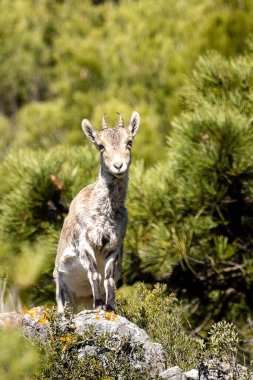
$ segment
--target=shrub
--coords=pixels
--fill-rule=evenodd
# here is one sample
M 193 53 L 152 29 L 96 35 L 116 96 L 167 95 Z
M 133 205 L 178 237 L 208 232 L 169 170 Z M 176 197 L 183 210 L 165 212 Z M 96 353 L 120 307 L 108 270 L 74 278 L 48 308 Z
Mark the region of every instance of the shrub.
M 204 344 L 203 340 L 188 334 L 185 327 L 186 321 L 183 316 L 182 307 L 174 295 L 166 296 L 166 286 L 161 284 L 156 284 L 153 290 L 148 290 L 143 284 L 139 284 L 133 288 L 124 288 L 119 291 L 117 295 L 117 305 L 119 314 L 124 316 L 137 325 L 145 330 L 152 340 L 161 344 L 165 348 L 167 355 L 167 366 L 179 365 L 182 369 L 189 369 L 197 366 L 202 359 Z

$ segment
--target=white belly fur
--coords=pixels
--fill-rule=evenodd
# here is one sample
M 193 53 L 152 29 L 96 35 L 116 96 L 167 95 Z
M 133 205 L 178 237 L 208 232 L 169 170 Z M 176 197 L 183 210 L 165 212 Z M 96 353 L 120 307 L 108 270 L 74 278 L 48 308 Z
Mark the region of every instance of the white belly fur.
M 73 248 L 66 248 L 62 257 L 62 259 L 58 269 L 64 282 L 68 285 L 69 290 L 74 293 L 76 298 L 82 298 L 92 296 L 92 291 L 90 283 L 87 274 L 87 272 L 81 263 L 80 259 L 76 254 Z M 103 284 L 104 276 L 104 258 L 99 255 L 96 259 L 99 273 L 100 273 L 102 277 L 101 286 L 102 294 L 104 294 Z

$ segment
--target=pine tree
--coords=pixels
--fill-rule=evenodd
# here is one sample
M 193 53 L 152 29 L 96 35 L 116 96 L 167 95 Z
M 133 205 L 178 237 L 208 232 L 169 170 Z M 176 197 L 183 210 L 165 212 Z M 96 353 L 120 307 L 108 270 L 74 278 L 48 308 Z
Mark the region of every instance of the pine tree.
M 226 59 L 212 51 L 199 59 L 189 85 L 182 90 L 185 112 L 175 120 L 168 138 L 167 159 L 164 163 L 160 163 L 155 170 L 151 169 L 141 174 L 142 181 L 132 186 L 131 197 L 138 204 L 131 211 L 136 223 L 129 232 L 133 242 L 129 249 L 138 248 L 141 270 L 155 280 L 167 281 L 169 287 L 193 306 L 199 305 L 192 319 L 197 331 L 209 327 L 211 323 L 225 317 L 243 324 L 252 307 L 253 235 L 253 136 L 252 129 L 253 71 L 252 56 L 245 56 L 234 59 Z M 134 229 L 137 224 L 141 235 L 134 239 Z M 137 176 L 142 168 L 136 168 Z

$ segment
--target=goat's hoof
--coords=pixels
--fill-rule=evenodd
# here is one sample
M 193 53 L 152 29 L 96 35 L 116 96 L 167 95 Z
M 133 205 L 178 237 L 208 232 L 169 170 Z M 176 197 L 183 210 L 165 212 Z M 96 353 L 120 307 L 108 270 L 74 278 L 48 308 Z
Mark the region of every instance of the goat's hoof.
M 96 300 L 95 302 L 94 309 L 97 310 L 103 310 L 104 308 L 104 302 L 101 300 Z
M 113 307 L 110 305 L 104 305 L 104 310 L 108 312 L 113 312 L 114 314 L 115 310 L 114 307 Z

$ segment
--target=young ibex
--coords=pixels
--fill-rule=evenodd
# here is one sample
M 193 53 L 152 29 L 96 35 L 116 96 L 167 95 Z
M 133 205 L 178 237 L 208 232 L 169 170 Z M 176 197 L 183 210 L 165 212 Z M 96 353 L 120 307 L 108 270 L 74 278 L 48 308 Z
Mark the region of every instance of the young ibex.
M 121 263 L 123 251 L 123 244 L 127 223 L 127 211 L 125 203 L 128 181 L 128 171 L 131 160 L 131 149 L 133 139 L 137 132 L 140 122 L 140 118 L 138 112 L 133 112 L 126 128 L 122 117 L 119 113 L 119 125 L 114 128 L 108 128 L 103 115 L 102 122 L 102 131 L 97 132 L 86 118 L 82 122 L 82 130 L 100 152 L 100 170 L 96 182 L 82 189 L 73 200 L 70 206 L 69 213 L 64 222 L 59 241 L 54 273 L 58 311 L 62 312 L 66 306 L 76 307 L 80 302 L 90 309 L 93 297 L 93 308 L 103 308 L 108 311 L 114 311 L 114 292 L 115 280 L 121 269 Z M 100 284 L 104 280 L 105 300 L 105 304 L 101 296 L 104 292 L 101 292 Z

